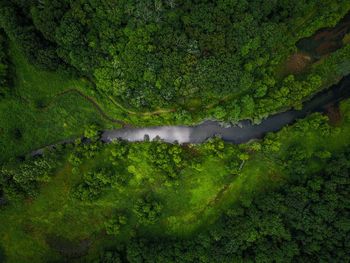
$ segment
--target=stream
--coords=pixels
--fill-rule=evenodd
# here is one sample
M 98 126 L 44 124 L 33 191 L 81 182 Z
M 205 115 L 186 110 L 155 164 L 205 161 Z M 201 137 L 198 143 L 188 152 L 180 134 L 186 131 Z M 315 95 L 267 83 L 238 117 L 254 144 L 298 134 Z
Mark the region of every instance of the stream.
M 160 139 L 166 142 L 171 143 L 177 142 L 181 144 L 187 143 L 198 144 L 204 142 L 208 139 L 215 136 L 220 136 L 224 141 L 236 144 L 244 143 L 254 139 L 262 139 L 267 133 L 278 131 L 287 125 L 293 124 L 296 120 L 304 118 L 308 115 L 315 112 L 326 112 L 329 107 L 337 104 L 341 101 L 350 97 L 350 74 L 341 79 L 338 83 L 332 86 L 326 90 L 319 93 L 309 100 L 304 102 L 301 110 L 290 110 L 272 115 L 268 117 L 259 124 L 254 124 L 248 120 L 242 121 L 234 125 L 225 128 L 219 121 L 206 121 L 200 124 L 193 126 L 159 126 L 139 128 L 123 128 L 103 131 L 101 135 L 100 140 L 105 143 L 110 143 L 115 140 L 120 139 L 132 142 L 136 142 L 148 140 Z M 29 154 L 32 156 L 42 155 L 46 149 L 51 149 L 58 145 L 73 143 L 75 139 L 68 139 L 58 143 L 50 145 L 32 152 Z
M 176 141 L 179 143 L 201 143 L 214 136 L 218 135 L 225 141 L 237 144 L 244 143 L 254 139 L 262 138 L 267 132 L 275 132 L 287 125 L 291 124 L 297 120 L 305 117 L 309 114 L 315 112 L 325 112 L 330 105 L 335 105 L 340 101 L 350 97 L 350 74 L 342 78 L 340 82 L 321 92 L 315 95 L 309 100 L 304 102 L 301 110 L 290 110 L 269 116 L 259 124 L 254 124 L 248 120 L 242 121 L 233 126 L 225 127 L 217 121 L 207 121 L 195 126 L 163 126 L 140 128 L 124 128 L 115 130 L 103 131 L 101 138 L 103 142 L 108 143 L 116 139 L 121 139 L 133 142 L 147 139 L 152 140 L 158 137 L 164 141 L 171 143 Z M 350 11 L 338 23 L 334 28 L 324 28 L 319 30 L 312 36 L 301 39 L 296 45 L 298 49 L 308 55 L 314 62 L 344 46 L 343 40 L 344 36 L 350 32 Z
M 176 141 L 181 144 L 184 143 L 201 143 L 205 141 L 209 138 L 218 135 L 225 141 L 237 144 L 244 143 L 254 139 L 262 138 L 267 132 L 275 132 L 287 125 L 291 124 L 297 120 L 305 117 L 309 114 L 315 112 L 325 112 L 330 105 L 334 105 L 342 100 L 350 97 L 350 75 L 346 75 L 338 84 L 332 86 L 328 89 L 315 95 L 314 97 L 303 104 L 302 110 L 290 110 L 270 116 L 264 120 L 259 124 L 254 124 L 247 120 L 239 122 L 238 124 L 228 127 L 223 127 L 218 121 L 207 121 L 195 126 L 160 126 L 141 128 L 126 128 L 104 131 L 101 136 L 101 140 L 106 143 L 112 142 L 113 140 L 120 139 L 126 140 L 132 142 L 157 139 L 155 138 L 159 138 L 166 142 L 172 143 Z
M 248 120 L 243 121 L 231 126 L 223 126 L 219 121 L 206 121 L 200 124 L 192 126 L 160 126 L 137 128 L 132 127 L 103 131 L 100 140 L 105 143 L 109 143 L 114 140 L 121 139 L 133 142 L 148 140 L 153 140 L 158 138 L 166 142 L 172 143 L 177 142 L 181 144 L 186 143 L 191 143 L 196 144 L 201 143 L 214 136 L 220 136 L 224 141 L 238 144 L 247 142 L 253 139 L 259 139 L 270 132 L 275 132 L 281 129 L 285 126 L 294 123 L 297 119 L 301 119 L 314 112 L 325 112 L 331 105 L 336 105 L 342 100 L 350 98 L 350 74 L 341 79 L 338 83 L 323 91 L 314 95 L 310 100 L 304 102 L 301 110 L 289 110 L 269 116 L 259 124 L 254 124 Z M 300 40 L 296 45 L 298 49 L 310 57 L 314 62 L 340 48 L 344 45 L 343 40 L 344 36 L 350 32 L 350 11 L 334 28 L 324 28 L 319 30 L 312 36 Z M 55 148 L 55 145 L 73 143 L 74 139 L 69 139 L 34 151 L 29 155 L 42 155 L 45 149 L 51 148 Z M 103 112 L 99 107 L 99 112 Z

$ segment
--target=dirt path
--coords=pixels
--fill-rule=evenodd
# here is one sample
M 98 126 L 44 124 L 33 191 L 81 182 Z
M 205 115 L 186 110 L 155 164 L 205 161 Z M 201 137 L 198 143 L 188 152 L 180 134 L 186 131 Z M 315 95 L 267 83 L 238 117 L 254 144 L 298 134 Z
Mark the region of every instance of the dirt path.
M 75 88 L 71 88 L 71 89 L 66 90 L 55 95 L 51 101 L 44 107 L 46 109 L 52 106 L 57 99 L 65 95 L 70 93 L 74 93 L 82 97 L 94 106 L 95 109 L 100 113 L 102 117 L 113 123 L 117 123 L 123 126 L 123 127 L 132 126 L 131 124 L 125 123 L 127 122 L 121 120 L 115 119 L 107 115 L 107 114 L 98 103 L 95 99 L 85 94 L 79 90 Z M 167 113 L 176 112 L 176 109 L 161 109 L 151 112 L 137 112 L 129 110 L 123 106 L 119 103 L 115 101 L 112 97 L 108 96 L 108 98 L 113 104 L 129 114 L 143 116 L 149 116 L 163 114 Z
M 176 110 L 175 108 L 171 109 L 159 109 L 155 111 L 151 112 L 138 112 L 132 111 L 126 108 L 122 105 L 114 100 L 112 97 L 108 96 L 109 99 L 113 104 L 129 114 L 135 115 L 148 116 L 162 114 L 166 113 L 175 112 Z
M 107 115 L 107 114 L 98 103 L 95 99 L 85 94 L 79 90 L 75 88 L 71 88 L 71 89 L 66 90 L 55 95 L 54 95 L 53 99 L 42 109 L 46 109 L 51 107 L 57 99 L 67 94 L 72 93 L 76 94 L 82 97 L 94 106 L 94 107 L 102 116 L 104 118 L 111 122 L 120 124 L 124 127 L 133 125 L 128 124 L 124 121 L 116 119 L 113 118 Z M 151 112 L 135 112 L 127 109 L 123 106 L 115 101 L 114 99 L 109 96 L 108 97 L 109 99 L 113 104 L 129 114 L 135 115 L 148 116 L 157 115 L 167 113 L 174 112 L 177 110 L 175 109 L 161 109 Z

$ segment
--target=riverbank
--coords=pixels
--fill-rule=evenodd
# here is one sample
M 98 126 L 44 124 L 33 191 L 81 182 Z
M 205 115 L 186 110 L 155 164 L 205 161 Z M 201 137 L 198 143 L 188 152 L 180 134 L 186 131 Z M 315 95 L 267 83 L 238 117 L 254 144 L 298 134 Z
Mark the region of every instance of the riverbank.
M 235 125 L 223 125 L 218 121 L 207 121 L 201 124 L 193 126 L 164 126 L 140 128 L 129 128 L 106 131 L 102 132 L 101 140 L 108 143 L 116 139 L 121 139 L 133 142 L 138 141 L 160 139 L 166 142 L 191 143 L 201 143 L 214 136 L 220 136 L 224 141 L 239 144 L 247 142 L 254 139 L 259 139 L 270 132 L 275 132 L 281 129 L 285 126 L 291 124 L 297 120 L 305 117 L 309 114 L 315 112 L 325 112 L 328 106 L 337 104 L 340 101 L 350 97 L 350 74 L 342 79 L 339 83 L 316 95 L 308 101 L 304 102 L 302 110 L 290 110 L 270 116 L 257 125 L 248 120 L 242 121 Z
M 326 117 L 319 114 L 312 114 L 292 125 L 285 126 L 281 131 L 269 134 L 265 139 L 248 144 L 236 145 L 216 140 L 194 145 L 182 145 L 159 143 L 130 143 L 104 144 L 98 143 L 93 147 L 81 144 L 60 153 L 63 159 L 47 181 L 41 185 L 36 197 L 4 207 L 0 217 L 1 245 L 12 262 L 18 262 L 19 258 L 55 258 L 57 246 L 50 247 L 51 243 L 46 243 L 47 238 L 58 236 L 63 244 L 70 244 L 79 247 L 80 242 L 91 241 L 90 251 L 102 246 L 117 245 L 135 235 L 159 238 L 187 238 L 202 230 L 204 231 L 224 213 L 236 204 L 242 203 L 248 206 L 253 198 L 279 187 L 284 188 L 289 181 L 298 177 L 305 177 L 326 168 L 329 164 L 330 156 L 340 150 L 348 147 L 350 140 L 350 100 L 340 102 L 340 117 L 336 126 L 331 126 Z M 140 225 L 133 210 L 139 199 L 151 193 L 162 206 L 162 214 L 156 224 Z M 174 154 L 180 156 L 179 168 L 171 178 L 163 166 L 154 166 L 158 161 L 165 160 L 171 163 Z M 120 232 L 115 235 L 106 234 L 105 226 L 120 216 L 125 216 L 128 220 L 126 225 L 120 225 Z M 77 195 L 81 196 L 82 191 L 102 192 L 96 200 L 77 199 Z M 95 186 L 110 179 L 115 183 L 112 187 L 104 183 L 96 189 Z M 112 171 L 103 178 L 103 171 Z
M 222 123 L 217 121 L 207 121 L 198 125 L 190 126 L 162 126 L 139 128 L 125 128 L 102 131 L 100 140 L 105 143 L 109 143 L 114 141 L 120 139 L 132 142 L 146 141 L 160 139 L 166 142 L 171 143 L 177 142 L 181 144 L 188 143 L 194 144 L 201 143 L 214 136 L 220 136 L 224 141 L 236 144 L 244 143 L 254 139 L 260 139 L 269 132 L 275 132 L 292 123 L 299 119 L 305 118 L 309 114 L 316 112 L 326 112 L 331 105 L 336 105 L 341 101 L 350 97 L 350 75 L 346 75 L 338 84 L 332 86 L 328 89 L 317 94 L 313 98 L 308 101 L 304 102 L 302 110 L 291 110 L 273 115 L 264 120 L 259 124 L 254 124 L 248 120 L 242 121 L 235 125 L 222 125 Z M 43 154 L 45 149 L 51 149 L 58 145 L 73 143 L 74 139 L 66 140 L 34 151 L 29 155 L 34 156 Z

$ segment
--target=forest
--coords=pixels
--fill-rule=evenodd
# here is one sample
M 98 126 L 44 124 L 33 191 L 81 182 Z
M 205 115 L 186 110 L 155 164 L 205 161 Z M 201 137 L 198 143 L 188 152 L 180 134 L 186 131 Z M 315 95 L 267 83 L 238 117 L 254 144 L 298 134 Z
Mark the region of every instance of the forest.
M 303 1 L 273 0 L 0 0 L 0 262 L 89 262 L 93 263 L 136 262 L 350 262 L 350 99 L 336 94 L 337 100 L 277 131 L 270 132 L 244 143 L 234 144 L 218 134 L 201 143 L 167 143 L 161 137 L 135 142 L 119 139 L 107 143 L 101 139 L 104 131 L 145 127 L 193 127 L 207 120 L 216 120 L 224 127 L 245 125 L 247 121 L 257 127 L 265 120 L 288 110 L 301 110 L 309 100 L 329 90 L 350 74 L 350 2 L 343 0 Z M 344 85 L 339 90 L 345 94 L 350 87 Z
M 298 107 L 300 101 L 321 88 L 330 76 L 338 75 L 350 68 L 349 64 L 339 63 L 350 52 L 346 50 L 337 56 L 337 64 L 331 67 L 323 65 L 318 67 L 305 76 L 294 78 L 287 76 L 285 72 L 276 73 L 281 64 L 295 49 L 295 42 L 320 28 L 333 25 L 346 14 L 349 4 L 345 1 L 323 1 L 320 6 L 317 1 L 309 1 L 307 5 L 302 1 L 223 1 L 183 1 L 179 0 L 131 1 L 61 1 L 44 0 L 40 1 L 1 0 L 1 17 L 3 26 L 8 35 L 14 40 L 32 63 L 45 69 L 65 69 L 73 74 L 81 74 L 92 80 L 98 91 L 121 103 L 125 107 L 137 111 L 153 111 L 159 109 L 171 110 L 176 107 L 177 113 L 173 118 L 182 122 L 210 116 L 220 119 L 232 121 L 245 118 L 260 119 L 270 113 L 287 107 Z M 317 13 L 317 17 L 312 17 L 310 23 L 305 23 L 312 12 Z

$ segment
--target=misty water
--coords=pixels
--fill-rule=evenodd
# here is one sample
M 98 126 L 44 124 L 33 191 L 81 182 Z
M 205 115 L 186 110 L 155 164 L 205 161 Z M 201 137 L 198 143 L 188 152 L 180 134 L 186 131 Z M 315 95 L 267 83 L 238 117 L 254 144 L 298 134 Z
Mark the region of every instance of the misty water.
M 209 138 L 218 135 L 225 141 L 231 142 L 237 144 L 246 142 L 252 139 L 262 138 L 266 133 L 278 131 L 283 127 L 294 122 L 298 119 L 303 118 L 313 112 L 324 112 L 329 105 L 335 104 L 344 99 L 350 97 L 350 74 L 342 79 L 339 83 L 320 93 L 304 103 L 302 110 L 290 110 L 270 116 L 264 120 L 259 124 L 254 124 L 249 121 L 242 121 L 235 125 L 228 127 L 223 127 L 218 121 L 207 121 L 195 126 L 161 126 L 141 128 L 127 128 L 105 131 L 102 134 L 101 140 L 108 143 L 116 139 L 121 139 L 133 142 L 137 141 L 150 140 L 158 138 L 171 143 L 176 141 L 179 143 L 199 143 L 203 142 Z

